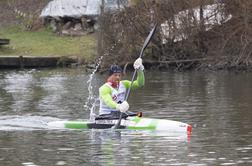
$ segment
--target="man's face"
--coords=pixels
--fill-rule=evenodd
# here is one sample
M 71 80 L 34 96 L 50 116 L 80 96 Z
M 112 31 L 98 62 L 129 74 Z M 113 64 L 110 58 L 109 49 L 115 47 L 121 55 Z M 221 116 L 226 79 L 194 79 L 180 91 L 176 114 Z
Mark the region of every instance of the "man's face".
M 109 80 L 113 81 L 114 82 L 119 83 L 121 79 L 122 75 L 121 73 L 116 73 L 112 74 L 109 78 Z

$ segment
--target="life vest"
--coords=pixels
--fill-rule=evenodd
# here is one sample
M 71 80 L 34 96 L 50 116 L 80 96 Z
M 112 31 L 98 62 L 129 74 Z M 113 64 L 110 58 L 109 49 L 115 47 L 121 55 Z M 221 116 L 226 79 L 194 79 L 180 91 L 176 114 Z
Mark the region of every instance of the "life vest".
M 112 91 L 112 97 L 113 101 L 115 101 L 117 103 L 122 103 L 124 100 L 126 92 L 126 88 L 122 82 L 119 83 L 119 88 L 117 89 L 113 88 L 109 83 L 106 83 L 106 86 L 110 87 Z M 115 109 L 113 109 L 111 108 L 106 105 L 102 100 L 101 98 L 100 101 L 100 107 L 99 112 L 100 116 L 102 114 L 108 114 L 112 112 L 113 111 L 119 111 Z

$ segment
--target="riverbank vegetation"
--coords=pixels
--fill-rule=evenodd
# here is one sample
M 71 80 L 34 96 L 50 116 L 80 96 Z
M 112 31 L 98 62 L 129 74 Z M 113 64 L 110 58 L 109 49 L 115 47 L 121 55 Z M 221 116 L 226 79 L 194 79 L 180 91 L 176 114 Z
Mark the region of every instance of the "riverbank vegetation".
M 138 55 L 145 39 L 154 23 L 159 25 L 158 29 L 149 47 L 145 54 L 144 61 L 156 68 L 169 68 L 173 67 L 176 69 L 181 70 L 194 68 L 199 69 L 247 69 L 252 67 L 252 13 L 252 1 L 240 0 L 224 0 L 220 1 L 208 0 L 181 0 L 171 1 L 151 0 L 139 1 L 135 0 L 133 6 L 127 7 L 119 13 L 105 13 L 102 18 L 102 31 L 101 35 L 103 39 L 102 50 L 105 56 L 103 65 L 106 66 L 113 62 L 123 64 L 133 61 Z

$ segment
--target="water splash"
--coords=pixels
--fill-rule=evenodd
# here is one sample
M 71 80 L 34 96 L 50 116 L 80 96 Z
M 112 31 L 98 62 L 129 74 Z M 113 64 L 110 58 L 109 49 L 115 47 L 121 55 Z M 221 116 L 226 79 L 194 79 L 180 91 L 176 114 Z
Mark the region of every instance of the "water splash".
M 94 75 L 98 69 L 102 61 L 103 57 L 102 55 L 99 59 L 98 57 L 98 62 L 96 64 L 95 68 L 90 75 L 88 81 L 87 80 L 88 85 L 88 89 L 89 95 L 86 102 L 85 103 L 84 108 L 88 110 L 89 112 L 90 110 L 90 121 L 93 121 L 96 115 L 95 112 L 95 107 L 98 100 L 98 97 L 93 93 L 93 89 L 92 82 Z
M 100 98 L 93 93 L 93 89 L 92 82 L 94 74 L 95 74 L 99 67 L 102 61 L 103 57 L 108 56 L 115 48 L 117 44 L 118 43 L 114 43 L 110 48 L 105 50 L 103 55 L 99 58 L 98 57 L 98 62 L 96 64 L 95 68 L 91 74 L 90 74 L 88 82 L 87 80 L 88 85 L 88 89 L 89 95 L 86 102 L 85 101 L 84 108 L 87 109 L 89 112 L 90 110 L 90 121 L 94 121 L 96 115 L 95 112 L 96 104 Z M 118 42 L 119 44 L 121 40 L 119 38 Z M 121 35 L 122 37 L 122 32 Z

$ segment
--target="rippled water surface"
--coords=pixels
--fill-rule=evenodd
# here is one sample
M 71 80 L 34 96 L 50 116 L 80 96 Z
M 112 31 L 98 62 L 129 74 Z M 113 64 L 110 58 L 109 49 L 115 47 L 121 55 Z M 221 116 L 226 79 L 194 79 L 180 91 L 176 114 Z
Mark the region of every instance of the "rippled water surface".
M 0 165 L 16 166 L 21 165 L 29 166 L 80 165 L 190 165 L 200 166 L 211 165 L 252 165 L 252 73 L 216 72 L 160 72 L 146 71 L 146 84 L 144 88 L 137 91 L 132 91 L 129 101 L 131 111 L 142 111 L 145 117 L 168 119 L 184 122 L 193 125 L 193 132 L 190 137 L 182 135 L 174 135 L 152 131 L 106 130 L 59 130 L 48 128 L 47 123 L 53 121 L 71 119 L 89 119 L 89 109 L 97 97 L 98 89 L 105 79 L 104 75 L 95 74 L 91 83 L 91 90 L 88 82 L 90 75 L 81 69 L 45 69 L 41 70 L 0 70 Z M 125 77 L 130 79 L 130 74 Z

